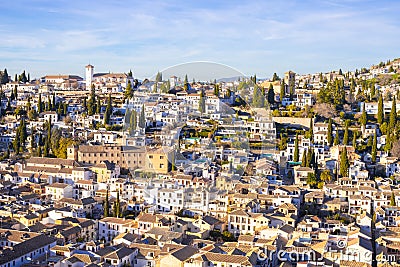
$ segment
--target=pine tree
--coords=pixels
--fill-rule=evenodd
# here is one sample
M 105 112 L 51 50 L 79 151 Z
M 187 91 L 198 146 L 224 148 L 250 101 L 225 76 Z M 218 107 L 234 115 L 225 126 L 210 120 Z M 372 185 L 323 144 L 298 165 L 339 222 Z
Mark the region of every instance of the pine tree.
M 343 143 L 341 144 L 346 145 L 348 144 L 349 135 L 349 133 L 348 126 L 349 128 L 349 123 L 348 119 L 345 123 L 345 130 L 343 138 Z
M 381 94 L 379 96 L 378 105 L 377 122 L 380 124 L 382 124 L 384 120 L 383 102 L 383 98 Z
M 146 120 L 145 115 L 144 105 L 142 105 L 141 114 L 140 112 L 139 121 L 139 127 L 141 128 L 145 128 L 146 124 Z
M 104 116 L 104 123 L 105 125 L 109 124 L 111 115 L 113 111 L 111 110 L 113 110 L 112 106 L 112 102 L 111 93 L 110 93 L 108 98 L 106 110 Z
M 340 141 L 339 132 L 337 127 L 334 141 L 334 145 L 336 145 L 334 146 L 339 145 Z
M 327 133 L 327 141 L 329 146 L 331 146 L 333 141 L 333 137 L 332 130 L 333 132 L 332 123 L 332 119 L 329 119 Z
M 350 165 L 349 160 L 347 155 L 347 151 L 346 147 L 344 147 L 341 153 L 340 162 L 340 175 L 343 177 L 348 177 L 348 173 Z
M 296 162 L 300 161 L 299 160 L 299 141 L 298 134 L 296 134 L 295 146 L 294 151 L 294 157 L 293 161 Z
M 104 213 L 104 217 L 109 217 L 109 192 L 107 188 L 105 200 L 103 206 Z
M 374 162 L 376 162 L 377 152 L 377 134 L 375 130 L 373 139 L 372 150 L 371 154 L 372 162 L 376 163 Z
M 133 90 L 132 85 L 130 80 L 128 80 L 127 86 L 126 86 L 124 95 L 124 99 L 131 99 L 133 96 Z

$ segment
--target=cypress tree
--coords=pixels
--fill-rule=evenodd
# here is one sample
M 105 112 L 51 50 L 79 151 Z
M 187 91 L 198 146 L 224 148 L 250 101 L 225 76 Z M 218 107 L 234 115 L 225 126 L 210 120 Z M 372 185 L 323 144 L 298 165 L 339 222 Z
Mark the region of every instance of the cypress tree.
M 38 106 L 37 107 L 39 115 L 43 110 L 42 107 L 42 101 L 41 94 L 39 94 L 38 101 Z
M 347 155 L 347 151 L 346 147 L 344 147 L 341 154 L 340 161 L 340 175 L 343 177 L 347 177 L 350 165 L 349 160 Z
M 311 148 L 309 152 L 308 150 L 307 159 L 306 167 L 310 167 L 311 168 L 313 164 L 314 158 L 313 160 L 314 154 L 313 148 L 312 150 Z
M 96 99 L 95 90 L 95 85 L 93 84 L 92 83 L 90 97 L 88 102 L 87 105 L 88 111 L 88 115 L 92 115 L 95 114 L 96 108 L 96 102 L 95 97 Z
M 275 100 L 275 95 L 274 91 L 273 86 L 271 83 L 268 90 L 268 97 L 267 95 L 268 103 L 270 104 L 274 104 Z
M 367 115 L 365 107 L 365 103 L 363 103 L 363 105 L 362 109 L 363 109 L 360 119 L 360 124 L 364 126 L 367 124 Z
M 200 90 L 199 108 L 199 111 L 202 115 L 205 111 L 206 105 L 205 100 L 204 91 L 202 90 Z
M 139 127 L 141 128 L 145 128 L 146 124 L 146 120 L 145 116 L 144 105 L 142 105 L 141 114 L 140 112 L 139 121 Z
M 384 120 L 383 99 L 382 95 L 380 94 L 379 96 L 378 105 L 377 122 L 380 124 L 382 124 Z
M 352 132 L 353 136 L 352 145 L 355 150 L 357 146 L 357 132 L 355 131 Z
M 106 192 L 106 197 L 103 205 L 104 215 L 104 217 L 109 217 L 109 193 L 108 188 Z
M 219 96 L 219 85 L 218 84 L 214 84 L 214 94 L 215 96 Z
M 112 102 L 111 93 L 110 93 L 108 98 L 106 110 L 104 116 L 104 124 L 109 124 L 111 115 L 112 113 Z
M 396 117 L 397 113 L 396 108 L 396 99 L 397 98 L 393 97 L 392 106 L 390 114 L 389 121 L 388 132 L 389 132 L 393 133 L 394 131 L 395 126 L 396 122 Z
M 101 112 L 101 108 L 100 97 L 97 97 L 96 112 L 96 114 L 100 114 Z
M 280 89 L 280 101 L 282 104 L 282 101 L 285 96 L 285 82 L 283 78 L 282 79 Z
M 294 162 L 298 162 L 299 160 L 299 143 L 298 134 L 296 133 L 295 147 L 294 150 L 294 156 L 293 158 Z
M 343 138 L 343 145 L 347 145 L 348 144 L 349 134 L 348 129 L 349 121 L 346 121 L 345 124 L 345 130 Z
M 332 125 L 332 119 L 329 119 L 327 133 L 327 139 L 329 146 L 331 146 L 333 141 L 332 130 L 333 132 Z
M 120 194 L 118 189 L 117 194 L 117 198 L 115 204 L 115 214 L 114 214 L 116 218 L 122 217 L 120 204 Z
M 396 206 L 395 196 L 393 192 L 391 194 L 390 202 L 390 206 Z
M 372 162 L 376 163 L 374 162 L 376 162 L 377 152 L 377 134 L 375 130 L 373 139 L 372 150 L 371 154 Z
M 130 124 L 130 131 L 131 135 L 136 129 L 137 125 L 137 114 L 136 110 L 132 110 L 131 115 L 130 113 L 130 118 L 129 122 Z
M 186 73 L 184 81 L 184 90 L 187 92 L 189 89 L 188 78 Z
M 301 164 L 302 167 L 306 167 L 307 161 L 307 154 L 308 156 L 307 150 L 304 150 L 303 153 L 302 157 Z
M 334 141 L 334 145 L 339 145 L 340 141 L 338 128 L 337 130 L 336 128 L 336 132 Z

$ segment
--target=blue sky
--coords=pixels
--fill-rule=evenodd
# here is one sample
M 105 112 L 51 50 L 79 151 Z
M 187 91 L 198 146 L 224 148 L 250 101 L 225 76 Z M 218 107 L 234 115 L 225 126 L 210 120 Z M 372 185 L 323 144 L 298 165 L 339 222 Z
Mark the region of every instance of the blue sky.
M 327 71 L 334 69 L 350 70 L 399 57 L 400 31 L 399 11 L 400 1 L 329 0 L 325 1 L 250 1 L 206 1 L 172 1 L 88 0 L 16 0 L 3 3 L 0 19 L 0 70 L 7 66 L 10 76 L 25 69 L 34 77 L 50 74 L 73 74 L 84 75 L 84 66 L 89 62 L 94 65 L 97 72 L 127 72 L 130 68 L 138 78 L 150 77 L 156 72 L 172 65 L 193 61 L 211 61 L 229 65 L 249 75 L 256 73 L 258 77 L 270 77 L 274 71 L 280 74 L 290 69 L 300 73 Z

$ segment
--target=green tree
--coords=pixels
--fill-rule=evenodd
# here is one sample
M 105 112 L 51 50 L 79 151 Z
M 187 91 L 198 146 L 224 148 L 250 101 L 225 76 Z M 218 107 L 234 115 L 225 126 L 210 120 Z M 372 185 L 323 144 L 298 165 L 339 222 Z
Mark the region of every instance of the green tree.
M 272 79 L 273 83 L 274 81 L 278 81 L 280 79 L 278 75 L 276 74 L 278 73 L 274 73 Z
M 120 202 L 119 189 L 117 192 L 117 197 L 115 203 L 114 201 L 113 211 L 114 217 L 118 217 L 116 218 L 122 217 L 121 210 Z
M 316 177 L 315 173 L 308 173 L 307 177 L 306 182 L 310 187 L 310 188 L 314 188 L 316 187 L 318 183 L 317 176 Z
M 184 91 L 186 91 L 186 93 L 189 89 L 188 78 L 186 73 L 184 80 Z
M 97 97 L 96 112 L 96 114 L 100 114 L 101 112 L 101 106 L 100 97 Z
M 20 143 L 21 145 L 20 138 L 20 129 L 18 126 L 16 133 L 16 135 L 13 141 L 12 142 L 12 146 L 15 154 L 18 155 L 19 155 L 20 151 Z
M 270 104 L 274 104 L 275 100 L 275 93 L 273 87 L 273 86 L 271 83 L 268 90 L 268 97 L 267 95 L 268 103 Z
M 301 164 L 302 167 L 306 167 L 307 161 L 307 150 L 304 150 L 302 157 Z
M 298 134 L 296 134 L 295 144 L 294 153 L 293 160 L 294 162 L 298 162 L 299 160 L 299 141 Z
M 353 136 L 352 145 L 355 150 L 357 147 L 357 131 L 354 131 L 352 132 Z
M 157 74 L 155 80 L 157 82 L 162 82 L 162 73 L 161 72 L 157 72 Z
M 340 142 L 340 138 L 338 129 L 337 127 L 335 136 L 334 141 L 334 145 L 339 145 Z
M 391 193 L 390 202 L 390 206 L 396 206 L 396 203 L 395 196 L 394 192 Z
M 88 103 L 87 102 L 88 115 L 94 115 L 96 111 L 96 104 L 95 85 L 93 84 L 92 83 L 90 97 Z
M 127 85 L 128 86 L 126 86 L 124 94 L 124 99 L 130 99 L 132 98 L 134 93 L 131 81 L 129 79 Z
M 257 108 L 260 108 L 264 106 L 265 97 L 264 96 L 261 92 L 257 85 L 254 85 L 253 94 L 253 106 Z
M 349 140 L 348 141 L 349 137 L 349 122 L 350 121 L 346 120 L 345 125 L 345 130 L 343 138 L 343 143 L 341 144 L 346 145 L 347 145 Z
M 219 84 L 214 84 L 214 94 L 215 96 L 219 96 L 220 91 L 219 86 Z
M 311 118 L 310 121 L 309 132 L 308 130 L 309 136 L 309 138 L 312 142 L 313 140 L 313 118 Z
M 365 126 L 367 123 L 367 115 L 365 107 L 365 103 L 363 103 L 362 109 L 362 113 L 360 118 L 359 121 L 361 125 Z
M 342 150 L 340 160 L 340 175 L 343 177 L 348 177 L 349 169 L 350 165 L 349 160 L 347 154 L 347 150 L 345 146 Z
M 111 115 L 113 111 L 112 104 L 112 102 L 111 93 L 110 93 L 108 98 L 106 110 L 104 116 L 104 123 L 105 125 L 109 124 Z
M 206 107 L 204 91 L 202 90 L 200 90 L 200 91 L 199 107 L 198 108 L 200 113 L 203 114 L 205 111 Z
M 145 113 L 144 105 L 142 105 L 141 114 L 140 112 L 139 121 L 139 127 L 141 128 L 145 128 L 146 124 L 146 120 Z
M 105 200 L 103 204 L 104 216 L 105 217 L 109 217 L 109 192 L 107 188 Z
M 9 77 L 6 67 L 3 72 L 1 77 L 0 84 L 5 84 L 9 82 Z
M 396 99 L 397 98 L 393 97 L 392 106 L 390 114 L 389 121 L 388 132 L 393 133 L 395 128 L 397 115 L 396 106 Z
M 133 134 L 133 133 L 136 129 L 137 125 L 137 114 L 136 110 L 132 110 L 131 114 L 130 115 L 130 121 L 129 119 L 130 127 L 130 133 Z
M 381 94 L 380 93 L 378 101 L 378 105 L 377 122 L 380 124 L 382 124 L 384 120 L 384 115 L 383 98 Z
M 327 139 L 329 146 L 331 146 L 333 141 L 333 134 L 332 119 L 329 119 L 328 124 L 327 135 Z
M 324 170 L 321 172 L 320 179 L 320 180 L 326 183 L 330 183 L 328 182 L 332 181 L 332 175 L 330 171 L 331 170 Z
M 280 87 L 280 102 L 282 102 L 282 101 L 285 96 L 285 83 L 284 79 L 282 79 Z
M 376 162 L 377 152 L 377 134 L 375 130 L 373 139 L 372 150 L 371 154 L 372 162 L 376 163 L 374 162 Z
M 43 95 L 39 94 L 38 105 L 38 112 L 39 114 L 43 112 L 43 109 L 42 96 Z

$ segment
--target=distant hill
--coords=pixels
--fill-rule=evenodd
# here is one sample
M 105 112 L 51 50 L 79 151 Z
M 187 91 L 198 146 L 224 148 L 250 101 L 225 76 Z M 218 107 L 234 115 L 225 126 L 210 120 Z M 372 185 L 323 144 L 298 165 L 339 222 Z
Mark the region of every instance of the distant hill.
M 237 81 L 240 77 L 241 81 L 243 78 L 248 78 L 244 76 L 233 76 L 235 77 L 223 78 L 217 79 L 217 82 L 232 82 Z

